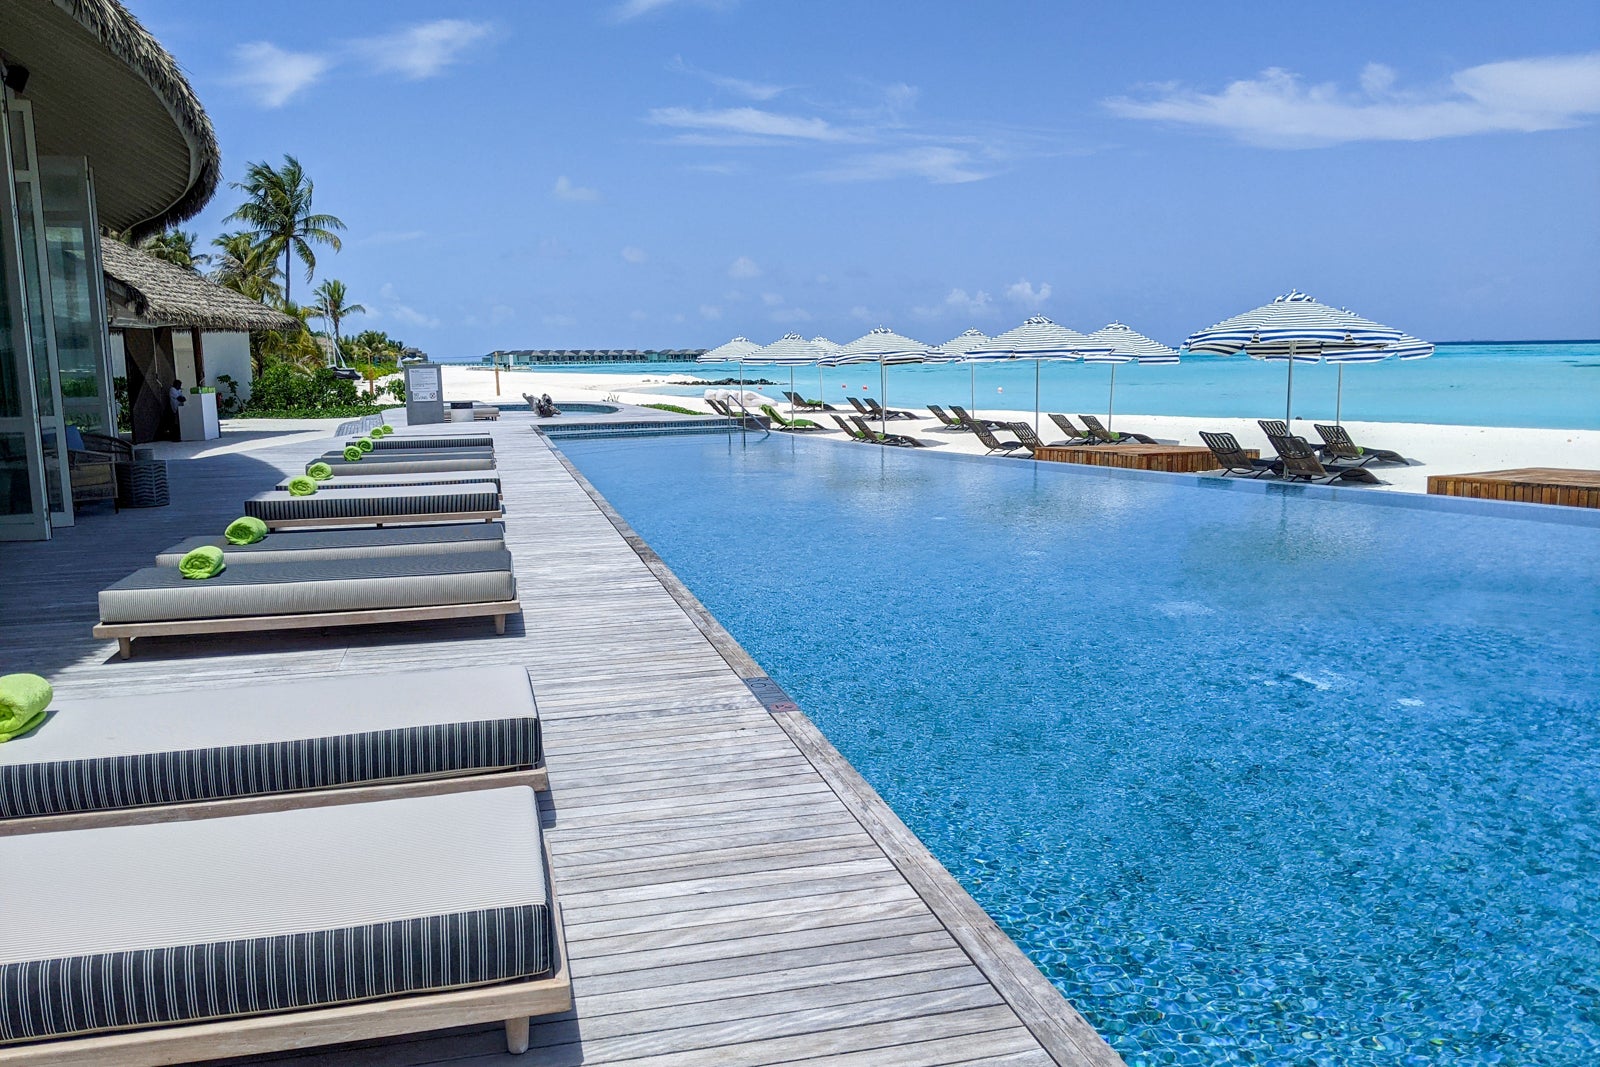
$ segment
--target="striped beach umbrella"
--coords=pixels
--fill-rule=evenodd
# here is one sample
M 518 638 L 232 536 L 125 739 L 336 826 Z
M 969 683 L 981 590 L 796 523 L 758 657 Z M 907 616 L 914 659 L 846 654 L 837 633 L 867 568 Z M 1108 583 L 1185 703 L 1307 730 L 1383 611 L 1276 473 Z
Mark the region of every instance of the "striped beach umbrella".
M 1020 326 L 991 338 L 988 343 L 975 349 L 968 358 L 977 359 L 1032 359 L 1035 363 L 1035 432 L 1038 432 L 1040 417 L 1040 367 L 1043 361 L 1073 361 L 1092 355 L 1109 355 L 1112 348 L 1103 342 L 1094 341 L 1085 335 L 1059 324 L 1044 316 L 1032 316 Z
M 760 348 L 749 356 L 746 361 L 755 365 L 784 367 L 789 369 L 791 386 L 790 417 L 794 417 L 795 411 L 792 396 L 794 389 L 794 367 L 816 365 L 826 352 L 814 343 L 795 333 L 788 333 L 778 340 Z
M 927 361 L 931 363 L 950 362 L 969 362 L 969 410 L 976 410 L 975 395 L 975 375 L 977 360 L 970 358 L 972 352 L 990 341 L 989 336 L 974 328 L 970 328 L 962 333 L 929 351 Z
M 1112 350 L 1106 354 L 1086 354 L 1083 362 L 1093 364 L 1110 364 L 1111 370 L 1106 427 L 1110 428 L 1113 420 L 1115 375 L 1118 364 L 1130 362 L 1145 364 L 1177 364 L 1180 358 L 1177 350 L 1141 334 L 1120 322 L 1114 322 L 1088 335 L 1091 340 L 1109 344 Z
M 1382 348 L 1354 349 L 1329 353 L 1324 358 L 1328 362 L 1338 366 L 1338 382 L 1336 396 L 1336 424 L 1341 423 L 1342 409 L 1342 379 L 1344 366 L 1348 363 L 1372 363 L 1393 357 L 1401 361 L 1407 361 L 1428 358 L 1434 353 L 1435 345 L 1408 335 L 1403 335 L 1398 341 Z
M 1299 291 L 1291 291 L 1260 307 L 1225 320 L 1191 335 L 1185 344 L 1190 351 L 1229 355 L 1245 352 L 1257 359 L 1287 362 L 1286 422 L 1292 421 L 1293 370 L 1295 363 L 1314 363 L 1341 351 L 1384 348 L 1398 343 L 1405 335 L 1397 329 L 1368 320 L 1345 309 L 1330 307 Z
M 739 392 L 740 410 L 747 414 L 744 397 L 744 363 L 752 353 L 760 350 L 761 346 L 742 336 L 738 336 L 723 344 L 707 351 L 697 358 L 696 363 L 714 363 L 737 362 L 739 366 L 740 387 Z
M 880 368 L 880 391 L 882 398 L 880 404 L 885 414 L 880 416 L 880 432 L 886 432 L 886 414 L 888 406 L 886 367 L 890 365 L 926 362 L 926 354 L 930 346 L 899 334 L 885 327 L 877 327 L 860 337 L 840 347 L 822 361 L 825 366 L 844 366 L 876 362 Z

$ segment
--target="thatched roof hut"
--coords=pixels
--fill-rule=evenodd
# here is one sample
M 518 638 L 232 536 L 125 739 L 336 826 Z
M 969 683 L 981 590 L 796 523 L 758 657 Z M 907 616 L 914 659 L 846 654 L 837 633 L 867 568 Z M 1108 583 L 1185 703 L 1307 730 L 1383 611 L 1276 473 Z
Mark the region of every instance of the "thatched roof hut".
M 220 156 L 212 125 L 175 60 L 123 6 L 113 0 L 34 0 L 0 4 L 0 31 L 5 63 L 29 71 L 22 95 L 32 106 L 39 155 L 86 156 L 93 171 L 100 225 L 115 231 L 130 231 L 136 240 L 195 215 L 213 195 L 220 177 Z
M 113 239 L 101 240 L 101 257 L 106 283 L 111 329 L 172 327 L 214 332 L 241 332 L 290 328 L 298 323 L 294 318 L 209 281 L 193 272 L 154 257 Z

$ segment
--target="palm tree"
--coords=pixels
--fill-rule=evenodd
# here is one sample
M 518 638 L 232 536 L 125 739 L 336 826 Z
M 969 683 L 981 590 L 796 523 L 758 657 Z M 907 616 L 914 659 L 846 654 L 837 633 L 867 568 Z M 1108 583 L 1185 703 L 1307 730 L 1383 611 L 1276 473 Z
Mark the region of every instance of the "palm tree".
M 209 255 L 195 252 L 196 233 L 179 230 L 171 230 L 149 236 L 138 243 L 137 247 L 154 258 L 160 259 L 185 269 L 196 272 L 211 260 Z
M 350 315 L 365 313 L 367 309 L 363 305 L 348 303 L 346 285 L 338 279 L 325 279 L 314 292 L 316 299 L 311 306 L 311 316 L 327 321 L 331 329 L 336 349 L 342 357 L 343 349 L 340 328 L 342 321 Z
M 213 258 L 217 265 L 210 275 L 211 280 L 261 303 L 276 304 L 283 300 L 284 291 L 278 282 L 278 270 L 274 257 L 268 254 L 268 249 L 247 231 L 224 234 L 214 239 L 213 244 L 221 251 Z
M 346 229 L 344 223 L 333 215 L 312 213 L 313 186 L 296 157 L 285 155 L 283 167 L 275 168 L 264 162 L 250 164 L 244 181 L 229 184 L 246 194 L 246 201 L 223 221 L 241 221 L 254 228 L 255 238 L 266 247 L 272 258 L 283 257 L 284 296 L 287 301 L 291 295 L 290 255 L 298 257 L 306 268 L 306 280 L 310 282 L 316 263 L 312 242 L 329 245 L 337 252 L 342 246 L 336 232 Z

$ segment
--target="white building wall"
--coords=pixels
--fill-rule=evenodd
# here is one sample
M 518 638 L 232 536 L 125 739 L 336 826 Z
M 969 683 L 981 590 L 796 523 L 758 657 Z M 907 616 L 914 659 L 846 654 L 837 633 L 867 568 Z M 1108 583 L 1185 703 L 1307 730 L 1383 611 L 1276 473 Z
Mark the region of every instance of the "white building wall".
M 204 364 L 207 374 L 207 385 L 218 388 L 219 400 L 228 395 L 226 387 L 218 383 L 217 376 L 226 374 L 235 381 L 238 391 L 238 398 L 241 403 L 247 402 L 251 394 L 252 366 L 248 333 L 242 332 L 212 333 L 207 331 L 202 338 Z

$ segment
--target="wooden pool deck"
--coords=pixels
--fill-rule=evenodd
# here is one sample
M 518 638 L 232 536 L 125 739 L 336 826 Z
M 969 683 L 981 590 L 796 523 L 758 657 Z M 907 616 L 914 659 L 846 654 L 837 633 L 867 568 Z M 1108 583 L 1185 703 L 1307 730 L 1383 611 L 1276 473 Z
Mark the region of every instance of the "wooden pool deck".
M 544 814 L 565 916 L 576 1005 L 573 1013 L 534 1023 L 530 1053 L 508 1057 L 499 1026 L 473 1027 L 254 1059 L 313 1067 L 514 1063 L 528 1066 L 729 1064 L 1112 1066 L 1122 1062 L 925 849 L 804 716 L 521 416 L 472 426 L 494 433 L 523 613 L 500 638 L 487 620 L 253 636 L 141 640 L 132 661 L 118 661 L 114 643 L 93 639 L 97 591 L 188 534 L 223 528 L 245 497 L 303 463 L 326 437 L 235 435 L 172 467 L 172 507 L 91 515 L 50 543 L 0 544 L 0 669 L 45 673 L 64 693 L 220 687 L 270 677 L 498 662 L 524 663 L 536 678 L 551 783 Z
M 1593 508 L 1600 508 L 1600 470 L 1553 468 L 1521 468 L 1486 472 L 1428 476 L 1426 491 L 1430 494 Z

